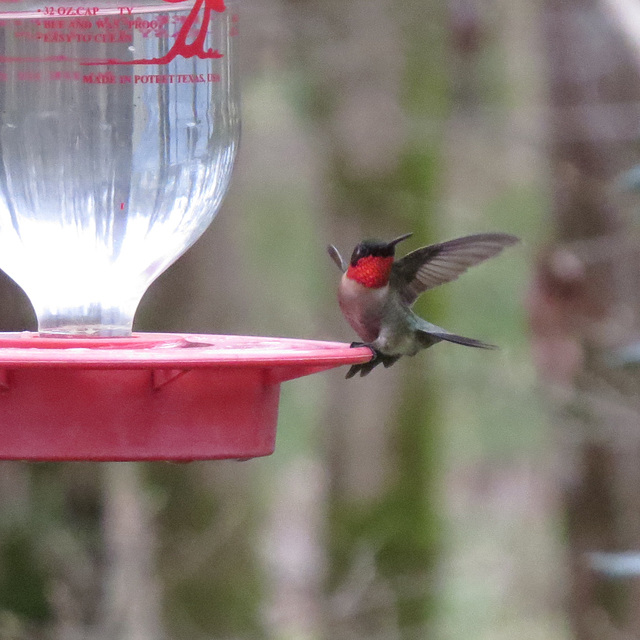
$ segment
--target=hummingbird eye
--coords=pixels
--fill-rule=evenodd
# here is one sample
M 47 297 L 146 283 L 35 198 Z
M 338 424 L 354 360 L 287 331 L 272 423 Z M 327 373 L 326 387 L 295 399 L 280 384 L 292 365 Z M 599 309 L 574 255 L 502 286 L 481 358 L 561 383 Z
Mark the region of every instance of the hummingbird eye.
M 360 244 L 355 247 L 355 248 L 352 254 L 350 262 L 352 266 L 356 266 L 357 262 L 363 257 L 365 257 L 366 253 L 366 249 Z

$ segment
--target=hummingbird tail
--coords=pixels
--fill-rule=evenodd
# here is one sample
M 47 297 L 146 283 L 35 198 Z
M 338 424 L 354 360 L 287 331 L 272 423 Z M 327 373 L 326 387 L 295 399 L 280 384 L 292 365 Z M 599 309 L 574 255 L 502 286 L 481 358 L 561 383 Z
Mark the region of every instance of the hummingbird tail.
M 499 348 L 495 345 L 482 342 L 482 341 L 453 334 L 446 332 L 439 333 L 429 332 L 429 335 L 438 339 L 470 347 L 495 350 Z

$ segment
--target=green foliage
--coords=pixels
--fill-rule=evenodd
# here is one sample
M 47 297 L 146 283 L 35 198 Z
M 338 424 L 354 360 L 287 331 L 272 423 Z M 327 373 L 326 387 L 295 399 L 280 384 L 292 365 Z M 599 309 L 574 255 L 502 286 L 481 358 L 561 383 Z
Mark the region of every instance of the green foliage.
M 400 629 L 409 629 L 422 625 L 432 617 L 435 594 L 431 592 L 432 574 L 440 549 L 440 525 L 433 488 L 437 485 L 438 465 L 437 461 L 438 439 L 435 419 L 439 409 L 434 394 L 427 394 L 433 383 L 421 362 L 413 360 L 406 365 L 394 436 L 395 451 L 398 461 L 395 481 L 385 497 L 384 508 L 390 535 L 380 553 L 379 566 L 383 575 L 394 575 L 398 578 L 415 577 L 413 590 L 398 592 L 398 616 Z
M 0 542 L 0 611 L 8 611 L 17 616 L 32 623 L 42 623 L 48 621 L 51 617 L 51 609 L 47 599 L 47 590 L 48 582 L 47 573 L 41 562 L 36 549 L 34 539 L 25 531 L 15 530 L 11 533 L 5 533 Z
M 246 496 L 241 480 L 243 473 L 238 463 L 233 463 L 239 479 L 236 487 L 228 486 L 222 474 L 217 483 L 215 471 L 202 464 L 171 465 L 157 463 L 146 465 L 149 488 L 159 507 L 157 519 L 160 546 L 159 571 L 163 579 L 164 621 L 167 629 L 174 640 L 217 637 L 239 637 L 250 639 L 263 637 L 258 608 L 254 604 L 260 601 L 262 587 L 251 543 L 253 539 L 249 533 L 255 528 L 255 504 Z

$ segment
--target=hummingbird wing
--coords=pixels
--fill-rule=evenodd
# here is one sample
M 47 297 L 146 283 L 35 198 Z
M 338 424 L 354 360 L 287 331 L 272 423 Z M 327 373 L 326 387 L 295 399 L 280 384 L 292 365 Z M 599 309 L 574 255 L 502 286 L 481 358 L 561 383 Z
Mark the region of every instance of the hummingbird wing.
M 391 274 L 392 285 L 396 287 L 405 303 L 410 306 L 422 292 L 456 279 L 469 268 L 500 253 L 504 248 L 520 241 L 517 237 L 502 233 L 486 233 L 467 236 L 437 244 L 430 245 L 416 250 L 394 262 Z
M 331 244 L 327 246 L 327 251 L 329 255 L 335 263 L 341 270 L 343 273 L 347 271 L 347 266 L 344 262 L 341 255 L 335 246 Z

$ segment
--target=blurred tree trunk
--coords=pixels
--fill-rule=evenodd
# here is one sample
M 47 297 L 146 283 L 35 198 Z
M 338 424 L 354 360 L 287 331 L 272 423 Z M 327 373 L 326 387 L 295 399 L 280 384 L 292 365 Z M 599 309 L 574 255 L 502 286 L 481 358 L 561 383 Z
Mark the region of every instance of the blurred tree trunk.
M 317 124 L 319 144 L 324 148 L 328 185 L 324 193 L 329 236 L 348 257 L 353 246 L 366 236 L 388 238 L 412 230 L 411 247 L 434 240 L 434 209 L 438 192 L 442 126 L 448 95 L 443 75 L 444 7 L 437 1 L 412 0 L 399 7 L 388 0 L 324 1 L 289 0 L 290 19 L 295 21 L 301 70 L 307 80 L 307 111 Z M 376 637 L 425 638 L 433 604 L 434 563 L 437 557 L 439 535 L 433 500 L 437 447 L 437 395 L 426 357 L 403 361 L 390 370 L 377 370 L 365 379 L 344 380 L 345 370 L 330 374 L 324 421 L 328 470 L 328 599 L 324 636 L 331 639 Z M 326 323 L 347 340 L 355 338 L 341 318 L 334 299 L 338 273 L 332 271 L 334 284 L 326 307 L 334 312 Z
M 149 495 L 144 490 L 140 479 L 142 465 L 134 463 L 109 463 L 100 466 L 104 476 L 103 488 L 104 504 L 102 520 L 106 561 L 102 604 L 100 637 L 104 640 L 158 640 L 163 637 L 161 621 L 161 591 L 158 584 L 156 565 L 157 535 L 152 516 Z
M 564 501 L 571 574 L 568 607 L 575 637 L 579 640 L 605 640 L 624 637 L 640 637 L 639 572 L 625 569 L 628 551 L 640 558 L 640 417 L 638 368 L 624 367 L 624 349 L 638 338 L 639 270 L 637 233 L 624 209 L 624 199 L 618 188 L 620 173 L 637 162 L 640 85 L 638 71 L 614 21 L 603 13 L 605 3 L 589 0 L 546 0 L 544 19 L 551 107 L 551 149 L 553 188 L 553 236 L 551 245 L 542 253 L 528 301 L 533 337 L 533 352 L 541 375 L 557 405 L 558 430 L 563 446 Z

